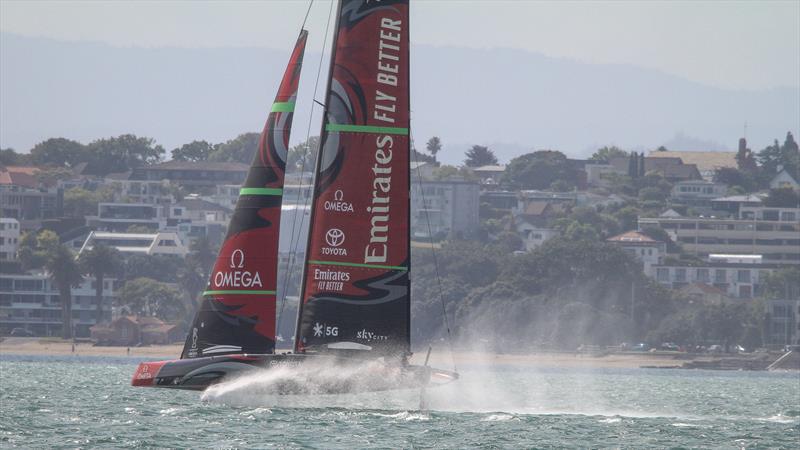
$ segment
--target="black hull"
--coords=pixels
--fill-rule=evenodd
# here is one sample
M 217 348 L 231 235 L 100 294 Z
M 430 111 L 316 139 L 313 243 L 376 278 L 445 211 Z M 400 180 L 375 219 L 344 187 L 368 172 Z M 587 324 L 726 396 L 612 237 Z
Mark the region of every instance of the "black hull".
M 290 377 L 275 383 L 269 392 L 276 395 L 319 394 L 336 394 L 430 387 L 448 383 L 459 378 L 457 373 L 423 366 L 373 362 L 364 367 L 366 361 L 360 358 L 311 354 L 232 354 L 230 355 L 141 363 L 135 372 L 132 382 L 132 386 L 166 388 L 202 391 L 215 384 L 258 371 L 274 369 L 340 369 L 346 376 L 329 377 L 314 385 L 312 389 Z M 360 370 L 346 371 L 355 367 Z

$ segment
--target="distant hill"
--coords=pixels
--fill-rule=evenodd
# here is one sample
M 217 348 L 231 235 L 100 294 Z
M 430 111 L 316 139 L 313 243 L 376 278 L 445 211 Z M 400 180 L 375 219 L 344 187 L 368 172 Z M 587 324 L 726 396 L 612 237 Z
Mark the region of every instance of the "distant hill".
M 472 144 L 489 144 L 502 162 L 531 149 L 556 148 L 574 157 L 586 156 L 604 144 L 647 150 L 666 143 L 708 143 L 716 149 L 734 149 L 747 121 L 749 146 L 757 151 L 791 130 L 797 134 L 800 118 L 800 89 L 789 88 L 755 91 L 737 91 L 714 88 L 648 69 L 622 65 L 588 64 L 521 51 L 504 49 L 484 50 L 440 47 L 414 46 L 412 64 L 413 137 L 419 150 L 434 133 L 442 138 L 445 147 L 438 159 L 452 164 L 463 161 L 463 152 Z M 165 48 L 120 48 L 96 43 L 66 42 L 4 34 L 0 38 L 0 146 L 25 151 L 44 138 L 60 136 L 84 141 L 129 132 L 154 138 L 168 150 L 192 140 L 225 141 L 245 131 L 259 131 L 290 52 L 253 48 L 195 49 Z M 293 141 L 304 140 L 319 54 L 307 54 Z M 311 128 L 311 134 L 319 134 L 317 122 Z

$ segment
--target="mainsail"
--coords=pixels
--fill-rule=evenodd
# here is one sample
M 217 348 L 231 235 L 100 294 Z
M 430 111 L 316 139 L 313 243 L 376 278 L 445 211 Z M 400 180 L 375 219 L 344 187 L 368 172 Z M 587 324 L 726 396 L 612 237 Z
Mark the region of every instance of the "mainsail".
M 399 356 L 409 352 L 409 55 L 408 0 L 391 1 L 343 0 L 339 6 L 326 99 L 326 108 L 317 163 L 309 238 L 295 345 L 298 352 L 319 352 L 343 343 L 363 344 L 379 354 Z
M 272 353 L 275 345 L 275 312 L 278 259 L 278 238 L 285 169 L 292 119 L 307 36 L 307 32 L 302 30 L 297 41 L 259 141 L 259 147 L 240 193 L 225 240 L 220 250 L 200 306 L 188 335 L 181 358 L 191 358 L 236 353 Z

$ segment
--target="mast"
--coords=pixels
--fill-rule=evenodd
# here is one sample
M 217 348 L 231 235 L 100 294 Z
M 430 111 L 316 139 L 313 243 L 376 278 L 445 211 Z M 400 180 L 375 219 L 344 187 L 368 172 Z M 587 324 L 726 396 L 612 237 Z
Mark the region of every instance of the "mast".
M 303 312 L 305 289 L 305 281 L 308 271 L 308 252 L 310 248 L 312 237 L 312 224 L 314 223 L 315 211 L 314 203 L 318 193 L 318 185 L 316 181 L 319 175 L 322 161 L 323 138 L 325 131 L 326 118 L 328 111 L 328 102 L 324 106 L 323 118 L 321 126 L 319 147 L 318 148 L 314 166 L 312 194 L 311 198 L 312 200 L 309 217 L 309 231 L 307 236 L 306 249 L 301 280 L 300 292 L 296 322 L 294 343 L 293 345 L 295 353 L 304 352 L 301 343 L 300 331 Z M 342 1 L 339 0 L 337 7 L 334 29 L 334 34 L 331 46 L 331 51 L 326 89 L 326 99 L 330 95 L 337 49 L 338 35 L 342 6 Z
M 181 358 L 189 358 L 236 353 L 272 353 L 275 347 L 276 311 L 279 230 L 286 163 L 290 133 L 307 35 L 306 30 L 301 30 L 260 138 L 259 145 L 242 188 L 224 240 L 219 252 L 200 305 L 188 334 Z
M 409 352 L 409 196 L 410 182 L 408 38 L 408 0 L 367 1 L 363 0 L 343 0 L 338 9 L 319 152 L 317 156 L 308 243 L 304 264 L 295 346 L 296 351 L 324 352 L 340 343 L 358 344 L 380 355 L 401 355 Z

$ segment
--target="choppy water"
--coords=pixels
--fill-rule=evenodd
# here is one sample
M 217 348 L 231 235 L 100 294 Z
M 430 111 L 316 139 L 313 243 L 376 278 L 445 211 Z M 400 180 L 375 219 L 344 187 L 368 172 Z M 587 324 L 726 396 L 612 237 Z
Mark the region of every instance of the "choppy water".
M 444 448 L 605 447 L 643 448 L 647 447 L 800 448 L 800 376 L 796 373 L 730 372 L 628 369 L 535 369 L 511 366 L 476 366 L 461 368 L 463 378 L 458 383 L 429 392 L 431 412 L 418 413 L 419 393 L 399 392 L 306 398 L 254 395 L 246 383 L 205 394 L 128 387 L 137 360 L 124 358 L 29 357 L 0 355 L 0 447 L 55 448 L 95 447 L 336 448 Z

